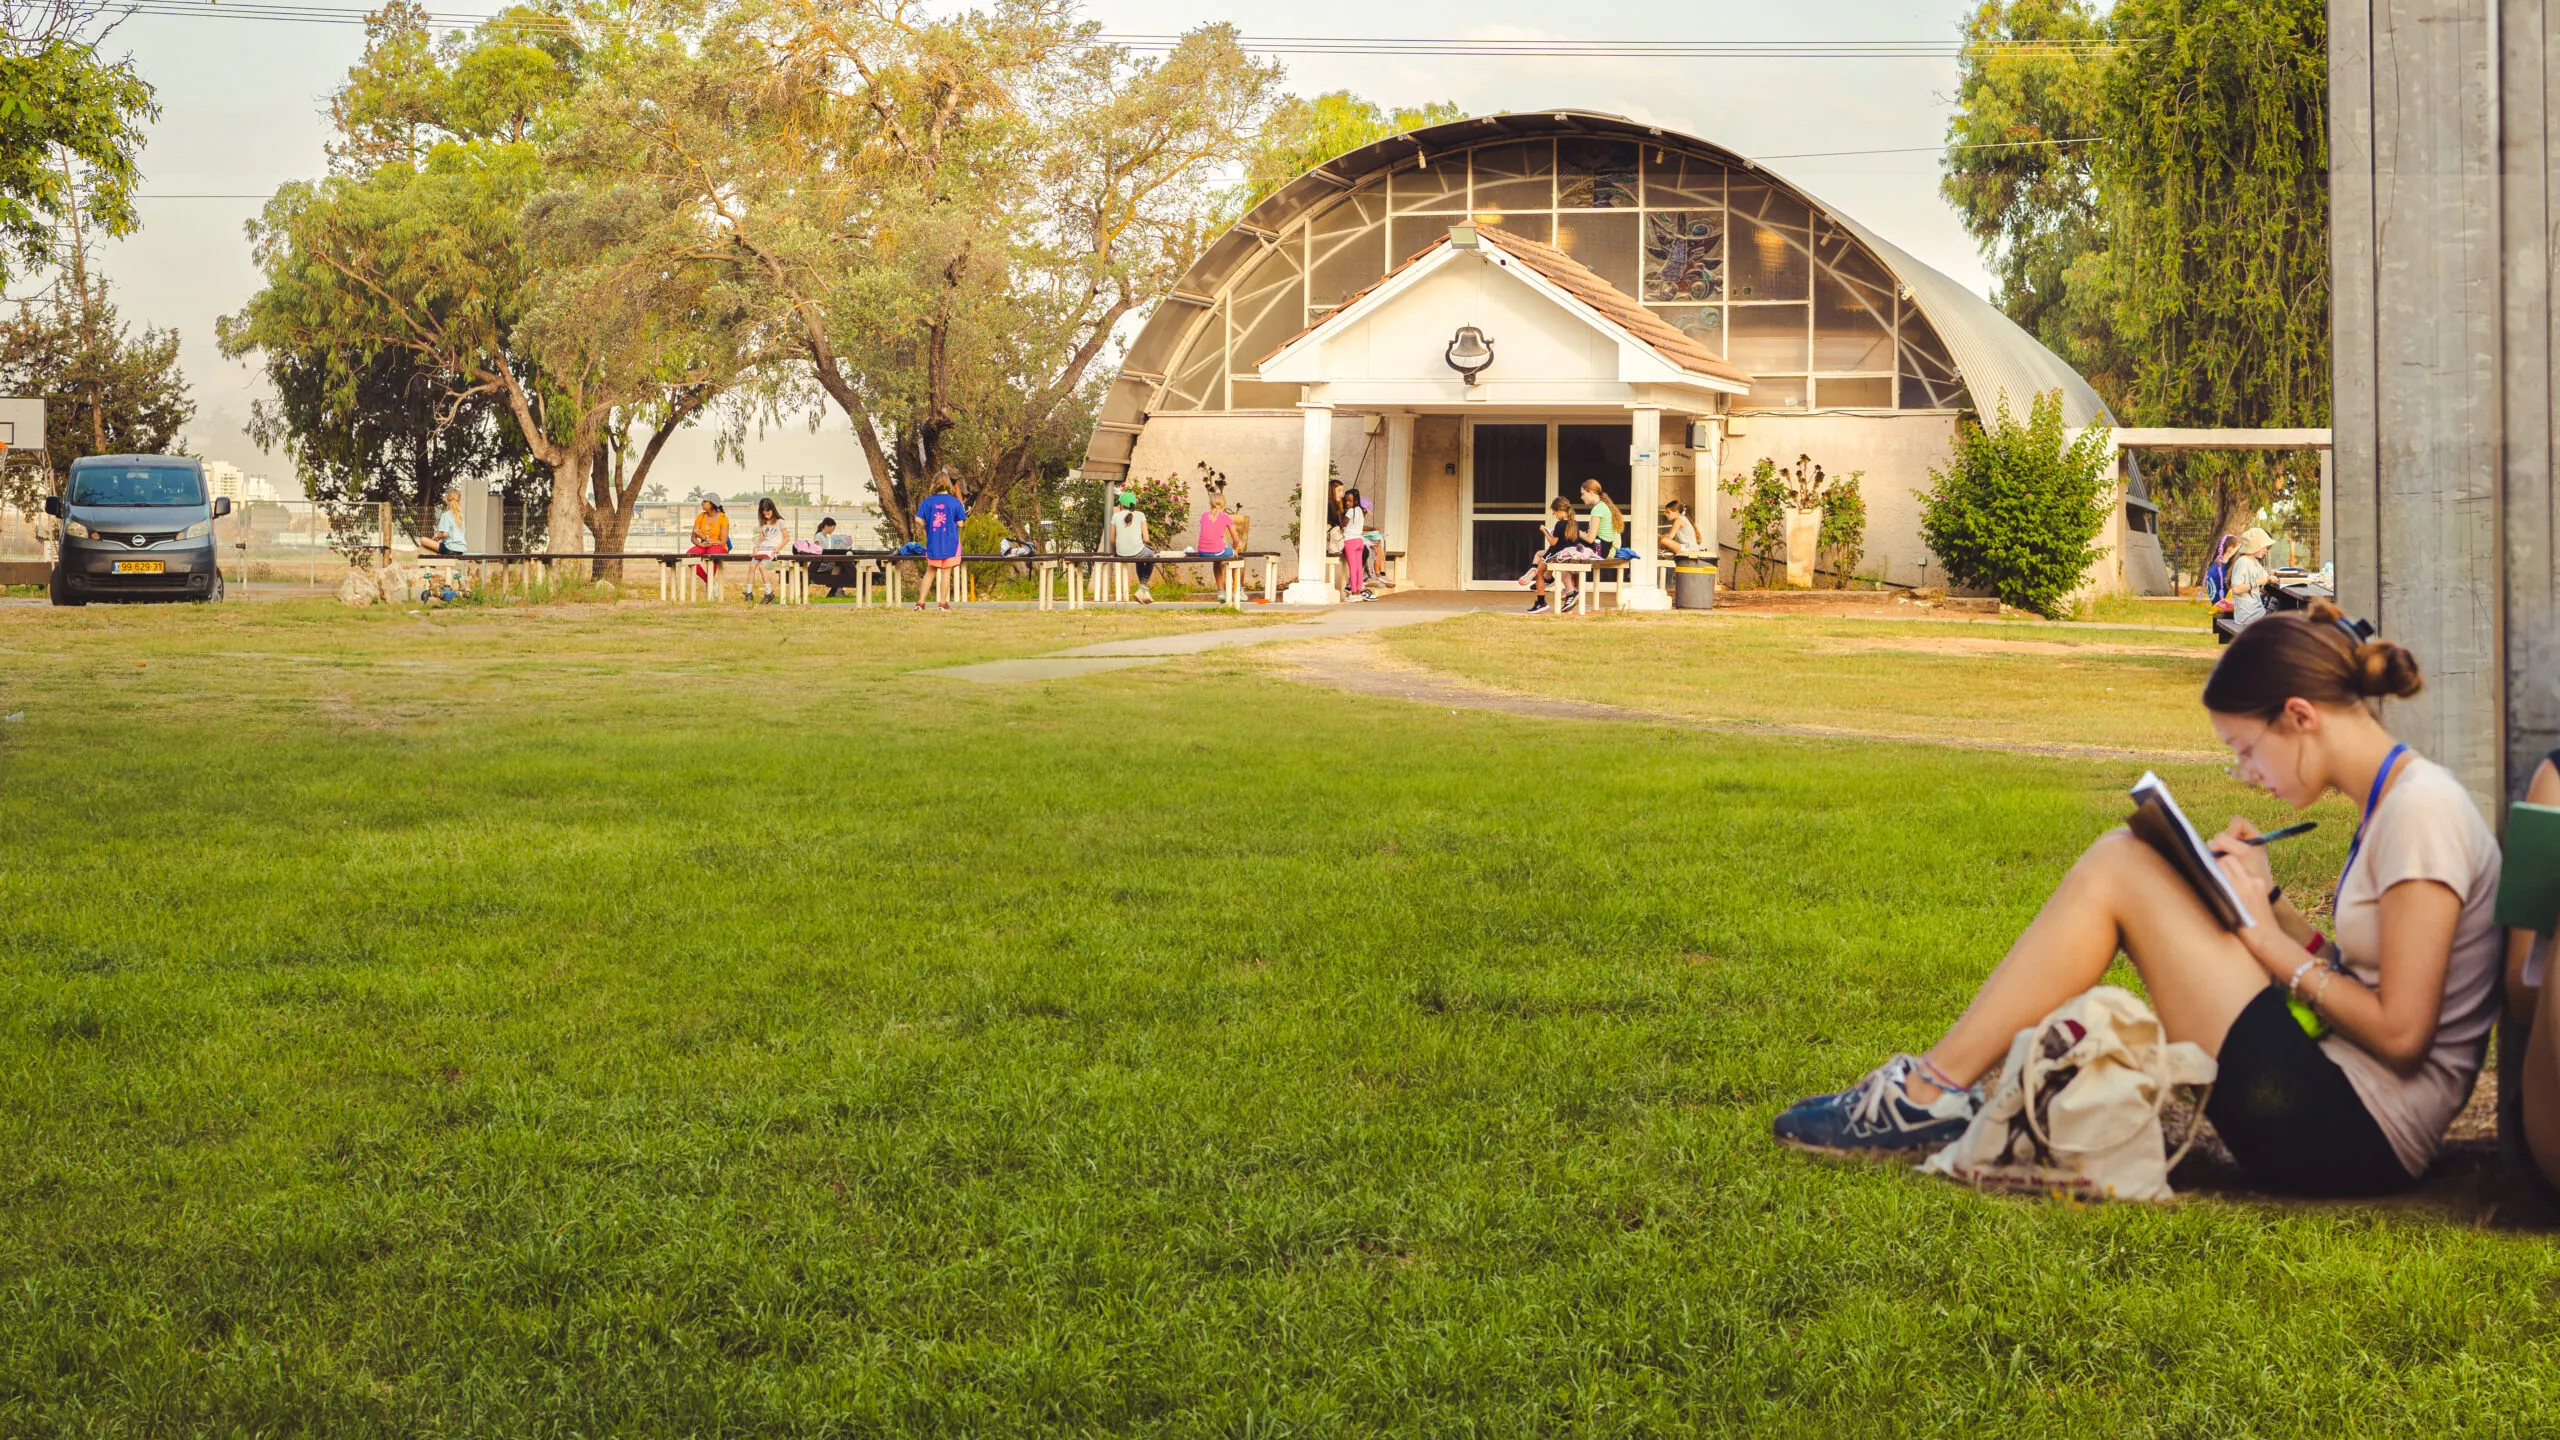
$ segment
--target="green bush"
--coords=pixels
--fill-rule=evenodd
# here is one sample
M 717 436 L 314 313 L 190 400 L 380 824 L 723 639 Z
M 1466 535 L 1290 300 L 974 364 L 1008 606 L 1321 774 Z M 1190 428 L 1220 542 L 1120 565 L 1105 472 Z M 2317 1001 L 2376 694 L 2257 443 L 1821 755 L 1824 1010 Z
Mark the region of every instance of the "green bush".
M 1008 533 L 999 516 L 991 508 L 967 516 L 962 522 L 960 536 L 964 555 L 996 553 Z M 1013 571 L 1014 567 L 1008 561 L 971 562 L 967 567 L 974 583 L 983 591 Z
M 2112 483 L 2106 473 L 2111 450 L 2107 429 L 2096 425 L 2067 441 L 2059 389 L 2035 396 L 2025 425 L 2014 420 L 2004 396 L 1992 425 L 1959 424 L 1946 471 L 1931 470 L 1932 489 L 1920 493 L 1922 538 L 1956 584 L 1991 591 L 2006 603 L 2057 619 L 2100 552 L 2094 542 L 2112 510 Z
M 1747 498 L 1735 513 L 1737 562 L 1733 588 L 1744 588 L 1744 574 L 1750 574 L 1753 584 L 1766 589 L 1777 567 L 1771 557 L 1783 542 L 1784 514 L 1788 497 L 1786 483 L 1787 473 L 1765 456 L 1747 473 L 1727 477 L 1719 488 L 1726 495 Z

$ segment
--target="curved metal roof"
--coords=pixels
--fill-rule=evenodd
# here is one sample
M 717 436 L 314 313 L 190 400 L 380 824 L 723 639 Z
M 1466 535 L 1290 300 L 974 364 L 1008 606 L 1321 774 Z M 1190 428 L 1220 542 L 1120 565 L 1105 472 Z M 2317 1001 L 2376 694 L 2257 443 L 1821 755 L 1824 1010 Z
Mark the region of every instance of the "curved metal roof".
M 1157 307 L 1132 344 L 1105 398 L 1088 450 L 1088 463 L 1125 468 L 1153 397 L 1193 326 L 1262 247 L 1327 202 L 1372 178 L 1421 162 L 1422 156 L 1504 140 L 1578 136 L 1672 143 L 1766 177 L 1851 233 L 1890 271 L 1938 332 L 1978 408 L 1990 410 L 2004 394 L 2020 417 L 2034 394 L 2061 389 L 2066 424 L 2113 423 L 2100 399 L 2082 377 L 1990 302 L 1759 163 L 1706 140 L 1613 115 L 1569 109 L 1475 117 L 1392 136 L 1319 165 L 1269 196 L 1206 250 Z

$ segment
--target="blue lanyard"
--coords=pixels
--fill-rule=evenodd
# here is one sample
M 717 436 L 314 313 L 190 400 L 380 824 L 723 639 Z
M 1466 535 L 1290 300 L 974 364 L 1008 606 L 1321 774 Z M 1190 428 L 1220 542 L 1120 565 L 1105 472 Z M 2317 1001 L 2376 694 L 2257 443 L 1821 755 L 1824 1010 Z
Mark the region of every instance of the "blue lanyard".
M 2371 787 L 2362 816 L 2352 838 L 2349 852 L 2338 885 L 2337 896 L 2342 898 L 2344 886 L 2355 862 L 2374 810 L 2378 805 L 2385 785 L 2398 761 L 2408 750 L 2406 743 L 2395 743 L 2379 770 Z

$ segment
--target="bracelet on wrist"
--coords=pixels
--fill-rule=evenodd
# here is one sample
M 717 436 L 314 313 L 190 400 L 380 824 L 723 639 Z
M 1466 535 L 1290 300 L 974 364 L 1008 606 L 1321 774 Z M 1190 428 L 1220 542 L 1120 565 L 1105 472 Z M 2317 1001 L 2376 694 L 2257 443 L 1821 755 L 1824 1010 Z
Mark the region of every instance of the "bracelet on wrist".
M 2301 981 L 2306 973 L 2320 967 L 2321 962 L 2316 956 L 2304 960 L 2293 972 L 2285 983 L 2289 996 L 2299 999 Z

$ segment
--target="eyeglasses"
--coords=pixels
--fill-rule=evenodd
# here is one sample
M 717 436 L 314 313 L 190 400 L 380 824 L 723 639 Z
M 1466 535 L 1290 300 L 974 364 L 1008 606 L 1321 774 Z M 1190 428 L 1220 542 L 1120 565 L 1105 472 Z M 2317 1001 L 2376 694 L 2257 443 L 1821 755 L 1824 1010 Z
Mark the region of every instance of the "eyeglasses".
M 2250 781 L 2256 768 L 2254 749 L 2274 730 L 2274 724 L 2262 724 L 2260 731 L 2245 744 L 2234 748 L 2235 762 L 2225 767 L 2226 774 L 2237 780 Z

